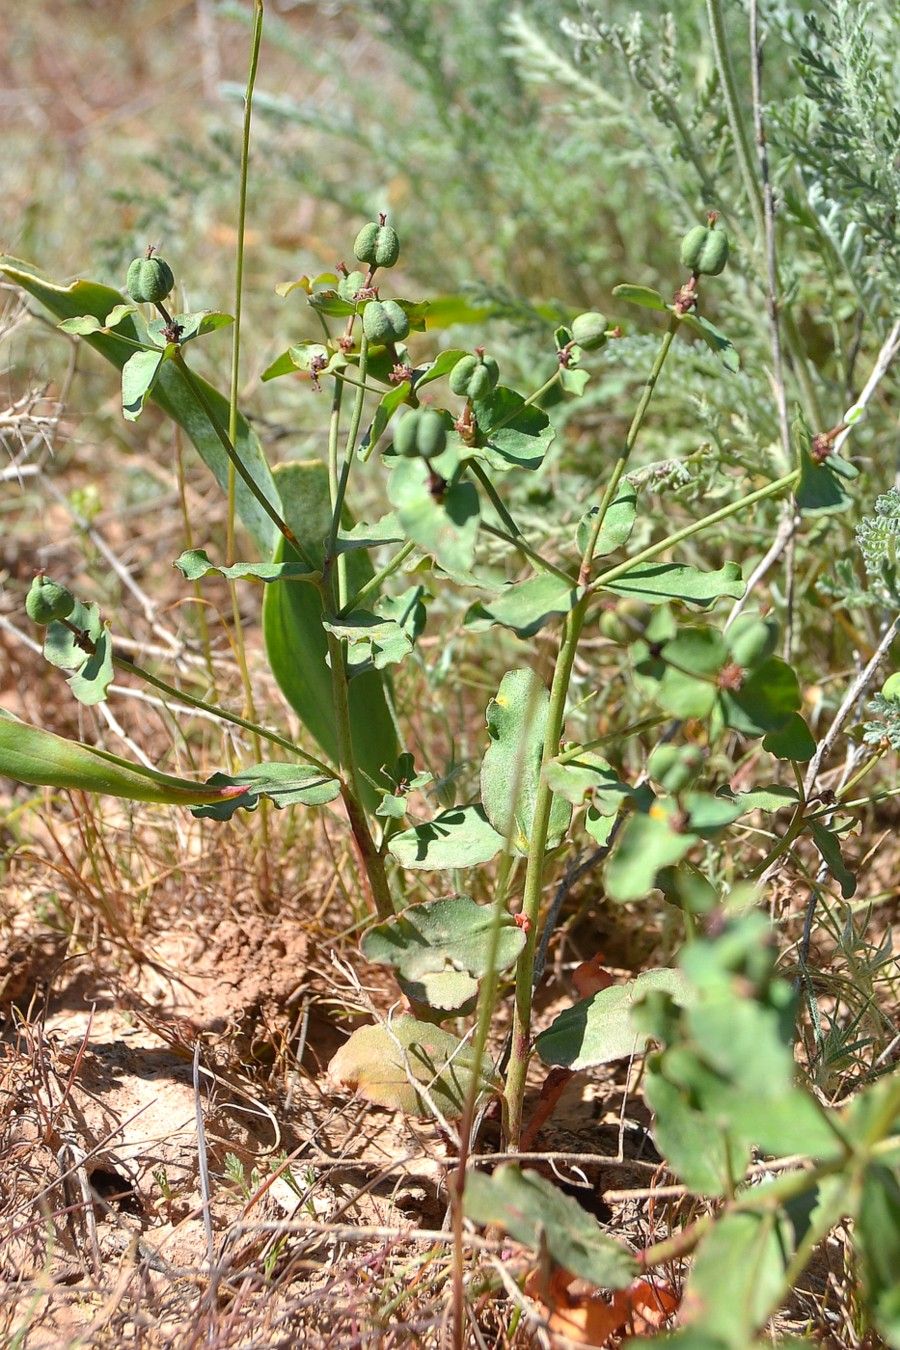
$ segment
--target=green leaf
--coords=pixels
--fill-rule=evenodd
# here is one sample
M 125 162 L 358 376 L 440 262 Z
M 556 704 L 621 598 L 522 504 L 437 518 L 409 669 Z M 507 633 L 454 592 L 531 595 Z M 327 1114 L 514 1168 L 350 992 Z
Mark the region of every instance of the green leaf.
M 798 679 L 793 669 L 779 658 L 770 657 L 747 674 L 739 690 L 720 690 L 720 701 L 726 725 L 749 736 L 759 736 L 765 733 L 781 731 L 801 706 L 802 702 Z
M 0 271 L 14 283 L 29 292 L 60 320 L 91 313 L 102 323 L 113 308 L 123 303 L 123 297 L 115 290 L 89 281 L 76 281 L 65 287 L 48 281 L 29 264 L 0 255 Z M 168 362 L 160 369 L 151 397 L 187 433 L 224 492 L 227 488 L 230 463 L 207 415 L 199 406 L 174 363 Z M 236 448 L 243 463 L 262 492 L 277 510 L 280 502 L 256 433 L 242 416 L 238 417 Z M 272 521 L 240 479 L 236 483 L 236 506 L 241 519 L 262 554 L 271 557 L 278 533 Z M 85 338 L 88 344 L 121 370 L 135 350 L 117 334 L 96 333 Z M 228 426 L 228 400 L 199 377 L 195 377 L 221 427 Z M 146 343 L 148 329 L 138 313 L 133 313 L 120 324 L 121 337 Z
M 784 1216 L 773 1210 L 762 1213 L 748 1212 L 726 1214 L 715 1222 L 697 1250 L 682 1301 L 680 1318 L 685 1322 L 696 1322 L 704 1332 L 716 1336 L 732 1350 L 744 1350 L 756 1331 L 760 1330 L 787 1292 L 785 1285 L 786 1267 L 794 1248 L 793 1229 Z
M 740 359 L 736 350 L 730 340 L 705 317 L 690 312 L 680 316 L 681 323 L 702 338 L 727 370 L 732 373 L 737 373 L 740 368 Z
M 648 1105 L 654 1113 L 653 1139 L 656 1146 L 673 1171 L 692 1192 L 702 1195 L 718 1195 L 723 1193 L 732 1175 L 743 1175 L 750 1158 L 749 1148 L 729 1139 L 718 1121 L 713 1116 L 690 1106 L 688 1094 L 653 1069 L 654 1064 L 660 1057 L 655 1055 L 648 1058 L 644 1082 L 644 1093 Z
M 656 803 L 647 814 L 635 814 L 626 821 L 614 853 L 606 869 L 606 887 L 609 898 L 621 903 L 644 898 L 654 887 L 657 871 L 680 861 L 698 840 L 696 834 L 674 828 L 672 822 L 674 807 L 669 804 Z
M 683 600 L 705 608 L 723 595 L 737 600 L 743 595 L 744 587 L 740 565 L 731 561 L 716 571 L 705 571 L 686 564 L 662 563 L 651 562 L 637 565 L 622 576 L 602 587 L 620 595 L 636 596 L 650 604 L 661 604 L 673 600 Z
M 623 780 L 603 757 L 592 751 L 585 751 L 561 764 L 558 759 L 550 761 L 544 771 L 546 781 L 553 791 L 575 806 L 588 802 L 599 815 L 615 815 L 627 801 L 634 801 L 647 810 L 653 799 L 653 792 L 645 785 L 635 788 Z
M 404 380 L 383 395 L 376 408 L 372 423 L 362 437 L 359 450 L 361 456 L 366 459 L 380 440 L 392 416 L 408 399 L 412 389 L 410 382 Z
M 476 1100 L 495 1093 L 500 1085 L 490 1060 L 484 1060 L 476 1081 L 474 1049 L 446 1031 L 403 1014 L 384 1024 L 362 1027 L 355 1031 L 330 1062 L 329 1074 L 334 1080 L 352 1087 L 366 1100 L 389 1109 L 424 1116 L 432 1115 L 427 1096 L 447 1119 L 460 1117 L 472 1084 L 478 1082 Z
M 660 293 L 648 287 L 626 283 L 615 286 L 612 293 L 615 297 L 644 308 L 666 312 L 667 305 Z
M 581 593 L 574 581 L 570 584 L 551 574 L 544 573 L 522 582 L 505 585 L 498 596 L 473 605 L 466 616 L 466 625 L 475 628 L 495 623 L 511 629 L 522 639 L 532 636 L 547 623 L 571 610 Z
M 305 563 L 236 563 L 230 566 L 218 566 L 211 561 L 204 549 L 185 550 L 173 564 L 188 581 L 198 580 L 213 572 L 230 580 L 255 579 L 267 584 L 278 581 L 298 580 L 317 581 L 322 573 L 312 572 Z
M 864 1177 L 854 1235 L 855 1244 L 861 1255 L 864 1292 L 878 1330 L 891 1347 L 900 1347 L 900 1282 L 897 1275 L 900 1270 L 900 1182 L 896 1171 L 883 1164 L 873 1164 L 868 1167 Z
M 517 852 L 528 853 L 541 774 L 541 764 L 549 704 L 549 691 L 531 668 L 508 672 L 504 675 L 495 698 L 489 703 L 486 715 L 490 743 L 481 765 L 481 795 L 485 813 L 492 826 Z M 556 847 L 565 832 L 572 812 L 564 798 L 555 798 L 551 806 L 547 847 Z
M 719 789 L 719 795 L 733 799 L 741 807 L 740 814 L 745 815 L 757 810 L 773 812 L 789 807 L 795 807 L 800 798 L 796 789 L 787 785 L 771 784 L 735 794 L 726 788 Z
M 857 888 L 857 878 L 847 867 L 844 862 L 837 834 L 819 822 L 811 821 L 809 825 L 814 843 L 829 871 L 839 885 L 844 899 L 852 898 Z
M 566 1195 L 544 1177 L 531 1170 L 522 1171 L 516 1164 L 503 1163 L 489 1176 L 482 1172 L 471 1171 L 467 1178 L 463 1203 L 466 1217 L 481 1225 L 501 1225 L 510 1236 L 539 1252 L 545 1247 L 558 1266 L 600 1288 L 617 1289 L 626 1288 L 638 1272 L 637 1262 L 624 1246 L 606 1235 L 592 1216 L 573 1198 Z
M 448 349 L 441 352 L 428 366 L 417 368 L 414 372 L 413 386 L 417 391 L 421 388 L 448 374 L 467 353 L 461 349 Z M 432 310 L 429 309 L 427 325 L 429 329 L 433 327 L 432 318 Z
M 645 972 L 624 984 L 609 987 L 563 1011 L 546 1030 L 538 1035 L 534 1046 L 543 1063 L 549 1066 L 562 1066 L 575 1070 L 587 1069 L 643 1052 L 651 1038 L 633 1025 L 632 1014 L 633 1005 L 649 990 L 665 990 L 681 1007 L 689 1004 L 696 996 L 693 986 L 681 971 L 669 967 Z
M 108 688 L 114 677 L 114 669 L 110 634 L 100 615 L 99 606 L 77 603 L 65 624 L 54 621 L 46 627 L 43 648 L 45 659 L 58 668 L 72 672 L 67 681 L 74 696 L 88 707 L 105 701 Z M 79 637 L 69 625 L 75 626 L 84 637 Z
M 237 809 L 256 810 L 261 797 L 266 797 L 279 809 L 294 805 L 319 806 L 335 800 L 340 792 L 340 783 L 335 777 L 323 774 L 311 766 L 274 761 L 257 764 L 233 776 L 218 772 L 207 780 L 208 785 L 217 787 L 236 786 L 247 788 L 245 792 L 218 804 L 195 807 L 191 812 L 196 816 L 228 821 Z
M 474 453 L 492 468 L 498 470 L 514 467 L 533 470 L 540 466 L 556 434 L 546 413 L 535 405 L 526 405 L 524 398 L 515 391 L 503 386 L 497 386 L 487 400 L 475 402 L 473 406 L 478 427 L 484 442 Z
M 386 543 L 399 543 L 403 541 L 403 532 L 394 513 L 390 512 L 373 524 L 361 522 L 349 529 L 343 528 L 339 530 L 336 542 L 336 550 L 337 554 L 378 547 Z
M 361 666 L 371 663 L 378 670 L 384 669 L 387 665 L 400 663 L 412 649 L 413 641 L 401 625 L 392 618 L 386 618 L 368 611 L 356 610 L 332 620 L 323 620 L 324 628 L 348 642 L 348 664 L 354 672 Z
M 477 992 L 478 982 L 488 971 L 493 929 L 497 919 L 493 907 L 478 905 L 468 896 L 456 896 L 412 906 L 399 915 L 371 928 L 362 939 L 361 950 L 368 960 L 392 967 L 398 971 L 403 990 L 410 998 L 444 1011 L 458 1009 Z M 501 972 L 515 963 L 526 941 L 525 932 L 516 925 L 512 915 L 501 914 L 495 969 Z
M 423 823 L 391 837 L 388 844 L 388 850 L 402 866 L 412 869 L 427 870 L 444 870 L 476 866 L 491 860 L 503 846 L 503 837 L 494 830 L 480 806 L 452 807 L 442 812 L 430 822 Z
M 98 748 L 63 738 L 19 720 L 0 709 L 0 774 L 33 786 L 44 786 L 102 794 L 130 800 L 190 807 L 207 802 L 219 802 L 239 795 L 234 788 L 222 789 L 165 774 L 138 764 L 133 764 Z
M 609 507 L 595 545 L 594 556 L 599 557 L 615 551 L 628 542 L 635 524 L 637 495 L 635 488 L 627 480 L 621 483 Z M 599 506 L 595 505 L 584 514 L 577 527 L 576 542 L 579 553 L 583 555 L 588 543 L 593 522 L 599 512 Z
M 263 603 L 263 632 L 270 666 L 285 698 L 331 761 L 338 762 L 338 741 L 321 594 L 313 585 L 266 586 Z M 395 764 L 398 751 L 396 732 L 386 697 L 385 676 L 371 668 L 350 680 L 349 691 L 352 736 L 355 755 L 363 774 L 362 796 L 372 810 L 381 797 L 365 776 L 380 782 L 383 768 Z M 327 467 L 319 460 L 279 465 L 276 478 L 286 520 L 315 564 L 321 568 L 324 561 L 324 545 L 331 519 Z M 348 556 L 348 585 L 354 593 L 374 574 L 367 552 L 360 550 Z M 274 563 L 301 564 L 298 555 L 279 537 Z M 345 528 L 353 523 L 347 518 Z
M 829 514 L 846 510 L 850 505 L 852 500 L 843 483 L 847 476 L 844 472 L 836 472 L 832 461 L 835 457 L 829 456 L 820 462 L 814 459 L 811 453 L 811 433 L 802 415 L 798 413 L 792 425 L 792 440 L 799 459 L 800 479 L 795 492 L 796 507 L 805 515 L 818 515 Z
M 163 361 L 163 353 L 159 351 L 135 351 L 124 364 L 122 371 L 122 397 L 123 413 L 127 421 L 135 421 L 139 417 L 155 383 Z
M 452 484 L 437 498 L 432 491 L 429 466 L 423 459 L 399 459 L 392 472 L 388 484 L 388 495 L 397 512 L 397 517 L 407 536 L 451 575 L 468 572 L 473 561 L 480 519 L 480 507 L 477 489 L 473 483 L 466 481 Z
M 84 336 L 103 331 L 106 326 L 100 319 L 93 315 L 83 315 L 81 316 L 74 316 L 59 323 L 58 327 L 63 331 L 73 335 Z
M 791 714 L 781 728 L 766 735 L 762 741 L 763 749 L 780 759 L 804 763 L 812 759 L 816 749 L 816 743 L 805 720 L 798 712 Z

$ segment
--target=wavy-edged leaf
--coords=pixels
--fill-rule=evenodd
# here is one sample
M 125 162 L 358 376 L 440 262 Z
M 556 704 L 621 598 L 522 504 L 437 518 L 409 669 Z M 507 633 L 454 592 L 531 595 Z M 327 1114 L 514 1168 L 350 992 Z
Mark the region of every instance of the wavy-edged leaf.
M 210 787 L 234 787 L 246 789 L 240 794 L 222 802 L 192 808 L 192 815 L 223 820 L 230 819 L 237 809 L 256 810 L 261 798 L 266 797 L 279 809 L 294 805 L 319 806 L 335 800 L 340 792 L 340 784 L 334 776 L 325 774 L 310 765 L 273 761 L 259 763 L 232 776 L 218 771 L 206 781 Z
M 481 806 L 450 807 L 431 820 L 390 837 L 387 849 L 403 867 L 420 870 L 445 870 L 475 866 L 491 860 L 503 848 L 504 838 L 491 826 Z
M 555 1263 L 567 1271 L 600 1288 L 625 1289 L 639 1272 L 636 1260 L 623 1245 L 606 1235 L 592 1216 L 573 1198 L 566 1195 L 546 1178 L 531 1170 L 522 1170 L 514 1163 L 502 1163 L 491 1175 L 471 1170 L 467 1179 L 463 1201 L 466 1217 L 481 1225 L 501 1225 L 510 1236 L 539 1252 L 545 1247 Z
M 535 469 L 540 466 L 555 436 L 555 432 L 546 413 L 535 405 L 527 405 L 523 397 L 514 390 L 498 385 L 488 399 L 475 401 L 473 406 L 478 427 L 484 442 L 474 453 L 496 471 L 510 468 Z
M 613 552 L 627 543 L 633 530 L 636 518 L 637 492 L 628 480 L 621 483 L 607 511 L 594 548 L 593 557 L 599 557 Z M 577 527 L 576 542 L 579 553 L 583 554 L 588 544 L 592 527 L 600 508 L 596 504 L 584 514 Z
M 745 588 L 740 566 L 734 562 L 728 562 L 720 569 L 707 571 L 685 564 L 649 562 L 637 565 L 619 578 L 604 585 L 603 589 L 626 596 L 635 596 L 650 604 L 661 604 L 676 600 L 682 600 L 701 607 L 707 607 L 720 597 L 741 598 Z
M 528 853 L 541 774 L 541 765 L 549 704 L 549 691 L 534 671 L 529 668 L 506 673 L 493 700 L 488 705 L 486 716 L 490 743 L 481 765 L 481 797 L 486 815 L 494 829 L 520 853 Z M 564 798 L 555 796 L 551 805 L 547 847 L 556 847 L 570 822 L 571 808 Z
M 471 607 L 466 616 L 466 625 L 476 630 L 494 624 L 509 628 L 521 638 L 531 637 L 547 623 L 569 612 L 574 606 L 582 592 L 574 581 L 569 584 L 553 574 L 541 574 L 520 583 L 512 583 L 503 587 L 497 596 L 477 603 Z
M 314 582 L 320 579 L 322 573 L 311 571 L 305 563 L 246 563 L 242 562 L 227 566 L 220 566 L 212 562 L 205 550 L 201 549 L 184 550 L 173 564 L 188 581 L 198 581 L 212 572 L 230 580 L 254 579 L 267 584 L 279 581 L 302 580 Z
M 492 906 L 479 905 L 468 896 L 455 896 L 412 906 L 396 916 L 368 930 L 361 943 L 361 950 L 368 960 L 395 968 L 407 997 L 444 1011 L 458 1010 L 477 992 L 478 982 L 487 972 L 494 926 L 498 919 Z M 515 963 L 526 941 L 525 933 L 507 912 L 500 915 L 495 970 L 503 971 Z
M 549 1066 L 562 1066 L 574 1070 L 586 1069 L 644 1052 L 650 1037 L 638 1030 L 632 1019 L 633 1004 L 650 990 L 662 990 L 670 994 L 678 1006 L 687 1006 L 696 996 L 692 984 L 680 970 L 669 967 L 645 972 L 624 984 L 611 986 L 563 1011 L 546 1030 L 538 1035 L 534 1046 L 542 1062 Z
M 612 294 L 617 298 L 641 307 L 663 312 L 667 311 L 667 305 L 661 294 L 652 288 L 634 284 L 622 283 L 613 288 Z

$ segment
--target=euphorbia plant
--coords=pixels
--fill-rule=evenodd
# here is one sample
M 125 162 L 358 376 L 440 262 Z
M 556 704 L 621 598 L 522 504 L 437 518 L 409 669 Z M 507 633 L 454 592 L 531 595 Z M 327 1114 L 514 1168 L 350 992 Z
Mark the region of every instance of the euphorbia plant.
M 134 304 L 92 282 L 59 287 L 10 259 L 2 269 L 122 370 L 123 415 L 136 420 L 150 398 L 183 426 L 223 486 L 234 473 L 237 506 L 260 561 L 216 563 L 208 546 L 183 553 L 174 564 L 193 583 L 212 573 L 264 584 L 263 628 L 270 667 L 314 748 L 174 688 L 120 653 L 100 612 L 41 574 L 25 607 L 45 632 L 44 650 L 85 704 L 103 700 L 117 666 L 272 743 L 282 755 L 199 784 L 159 774 L 4 716 L 0 721 L 0 770 L 20 779 L 178 804 L 220 821 L 267 798 L 279 806 L 343 804 L 375 921 L 362 938 L 362 954 L 393 969 L 409 1010 L 386 1023 L 356 1031 L 334 1059 L 333 1072 L 375 1102 L 460 1120 L 460 1184 L 475 1113 L 484 1097 L 501 1095 L 507 1144 L 520 1147 L 528 1060 L 571 1070 L 589 1068 L 655 1043 L 648 1094 L 660 1117 L 659 1142 L 675 1169 L 700 1192 L 732 1194 L 753 1145 L 796 1150 L 798 1117 L 814 1132 L 817 1185 L 847 1162 L 861 1195 L 897 1114 L 894 1098 L 877 1101 L 879 1127 L 820 1115 L 811 1098 L 791 1085 L 788 1063 L 790 992 L 754 961 L 755 928 L 736 928 L 731 947 L 691 945 L 682 970 L 660 969 L 580 1002 L 534 1036 L 532 1005 L 538 956 L 549 933 L 542 900 L 549 869 L 565 843 L 584 831 L 603 852 L 605 890 L 612 903 L 640 900 L 656 888 L 680 911 L 689 937 L 711 912 L 753 897 L 753 877 L 805 830 L 847 892 L 854 884 L 839 855 L 841 820 L 817 811 L 802 782 L 734 793 L 720 767 L 731 746 L 756 740 L 763 755 L 798 766 L 815 753 L 794 670 L 774 653 L 778 628 L 751 608 L 726 625 L 696 620 L 724 597 L 741 605 L 746 585 L 736 562 L 709 570 L 677 559 L 678 545 L 773 497 L 793 493 L 797 510 L 814 514 L 842 508 L 848 466 L 830 451 L 816 455 L 808 429 L 798 420 L 795 464 L 780 477 L 629 553 L 640 504 L 628 468 L 667 358 L 682 330 L 706 340 L 727 379 L 737 362 L 732 345 L 702 314 L 706 280 L 724 268 L 728 242 L 713 216 L 687 235 L 672 301 L 643 286 L 622 285 L 618 296 L 666 317 L 664 330 L 630 423 L 567 547 L 547 551 L 524 533 L 509 503 L 508 484 L 540 467 L 555 435 L 544 401 L 554 393 L 578 398 L 591 374 L 587 353 L 603 348 L 613 333 L 593 310 L 555 329 L 549 377 L 525 396 L 502 382 L 498 363 L 480 346 L 418 357 L 429 304 L 390 296 L 383 271 L 399 259 L 399 239 L 383 217 L 363 227 L 354 250 L 365 271 L 337 270 L 281 289 L 303 295 L 322 332 L 289 347 L 263 378 L 293 375 L 332 392 L 324 459 L 269 467 L 253 431 L 189 365 L 187 345 L 231 323 L 226 313 L 173 313 L 166 304 L 175 285 L 168 263 L 153 254 L 132 263 L 127 280 Z M 394 706 L 391 670 L 408 659 L 425 627 L 431 598 L 446 588 L 472 595 L 464 626 L 475 636 L 503 629 L 525 645 L 486 708 L 487 733 L 477 795 L 416 820 L 409 807 L 433 782 L 405 744 Z M 632 682 L 635 717 L 615 730 L 574 742 L 566 738 L 571 678 L 584 633 L 606 632 Z M 711 881 L 701 867 L 708 848 L 749 812 L 792 812 L 781 841 L 743 887 Z M 740 1107 L 746 1064 L 719 1043 L 733 976 L 747 998 L 747 1043 L 756 1035 L 777 1071 L 766 1113 Z M 494 900 L 487 906 L 462 893 L 404 906 L 406 871 L 462 873 L 492 865 Z M 507 1172 L 468 1193 L 469 1213 L 529 1233 L 519 1189 L 547 1185 Z M 503 1072 L 487 1058 L 488 1034 L 506 970 L 515 988 L 508 1062 Z M 355 522 L 349 504 L 360 476 L 380 480 L 392 509 L 374 521 Z M 528 642 L 540 628 L 559 632 L 549 686 L 534 669 Z M 591 1268 L 600 1283 L 627 1284 L 637 1267 L 619 1248 Z M 731 1217 L 741 1242 L 759 1240 L 759 1204 L 738 1202 Z M 505 579 L 483 565 L 484 537 L 508 550 Z M 633 738 L 646 752 L 641 770 L 629 771 L 619 750 Z M 472 1042 L 439 1023 L 475 1016 Z M 707 1138 L 702 1157 L 684 1143 L 684 1122 Z

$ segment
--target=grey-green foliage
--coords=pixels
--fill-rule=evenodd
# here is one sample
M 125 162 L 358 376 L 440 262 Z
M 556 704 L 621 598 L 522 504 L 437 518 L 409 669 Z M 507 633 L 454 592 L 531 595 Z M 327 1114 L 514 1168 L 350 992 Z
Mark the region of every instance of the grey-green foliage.
M 785 137 L 806 179 L 821 186 L 832 203 L 839 203 L 846 228 L 858 225 L 850 246 L 862 251 L 866 268 L 880 279 L 890 299 L 900 292 L 900 236 L 896 227 L 900 205 L 900 166 L 896 152 L 900 137 L 900 112 L 897 108 L 897 40 L 900 30 L 896 7 L 883 2 L 859 4 L 858 0 L 825 0 L 821 15 L 813 11 L 805 15 L 805 31 L 795 60 L 805 87 L 805 103 L 794 100 L 792 121 L 784 120 Z

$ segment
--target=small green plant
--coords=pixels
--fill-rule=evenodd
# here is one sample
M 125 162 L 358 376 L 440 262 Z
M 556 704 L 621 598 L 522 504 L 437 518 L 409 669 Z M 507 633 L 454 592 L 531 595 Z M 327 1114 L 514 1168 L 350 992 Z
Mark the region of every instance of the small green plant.
M 832 1109 L 798 1079 L 792 1054 L 799 992 L 778 974 L 758 905 L 761 880 L 798 848 L 808 851 L 849 901 L 857 883 L 841 847 L 855 819 L 851 789 L 885 752 L 880 743 L 831 799 L 820 796 L 815 773 L 843 725 L 817 743 L 803 710 L 800 681 L 775 619 L 761 611 L 726 547 L 710 567 L 695 548 L 777 499 L 813 531 L 848 509 L 856 467 L 839 452 L 851 415 L 831 429 L 814 427 L 802 363 L 796 376 L 800 401 L 778 475 L 751 465 L 754 486 L 708 503 L 686 526 L 658 531 L 633 457 L 676 342 L 697 339 L 705 382 L 738 380 L 737 348 L 705 312 L 710 288 L 727 284 L 730 242 L 714 211 L 671 246 L 670 292 L 626 282 L 612 296 L 643 311 L 651 332 L 644 386 L 578 497 L 542 535 L 517 518 L 522 480 L 537 479 L 570 405 L 584 398 L 599 370 L 614 370 L 617 332 L 593 309 L 545 328 L 544 378 L 520 391 L 482 345 L 433 351 L 434 315 L 459 314 L 452 297 L 413 300 L 387 293 L 402 241 L 385 215 L 361 228 L 352 250 L 366 272 L 340 268 L 284 286 L 316 334 L 293 341 L 262 375 L 331 394 L 323 458 L 271 466 L 236 403 L 239 325 L 235 325 L 229 398 L 195 373 L 189 346 L 233 325 L 227 312 L 169 310 L 178 278 L 152 250 L 129 265 L 124 296 L 92 281 L 59 286 L 11 258 L 0 270 L 121 371 L 123 417 L 136 422 L 150 400 L 182 428 L 231 500 L 258 558 L 218 561 L 211 539 L 172 560 L 192 585 L 212 575 L 262 587 L 264 645 L 273 676 L 304 728 L 303 742 L 182 691 L 122 653 L 100 609 L 40 574 L 25 601 L 29 618 L 43 629 L 44 654 L 87 706 L 104 700 L 117 668 L 247 731 L 270 755 L 202 782 L 173 777 L 0 714 L 0 771 L 20 780 L 181 806 L 216 823 L 262 802 L 311 810 L 340 802 L 371 915 L 360 953 L 391 970 L 406 1006 L 395 1017 L 355 1030 L 332 1061 L 331 1074 L 377 1105 L 438 1118 L 458 1150 L 453 1219 L 500 1224 L 562 1267 L 605 1288 L 627 1288 L 639 1273 L 696 1252 L 677 1344 L 739 1350 L 755 1341 L 829 1230 L 852 1217 L 868 1311 L 887 1342 L 900 1346 L 900 1307 L 891 1273 L 900 1238 L 900 1090 L 876 1071 L 850 1105 Z M 509 1163 L 489 1176 L 467 1165 L 477 1113 L 499 1098 L 507 1149 L 522 1148 L 528 1067 L 535 1057 L 550 1070 L 587 1070 L 642 1052 L 658 1150 L 689 1192 L 720 1207 L 635 1256 L 543 1178 Z M 685 940 L 679 960 L 574 1003 L 537 1032 L 533 998 L 555 919 L 543 896 L 567 845 L 591 842 L 610 905 L 635 904 L 660 891 Z M 463 799 L 446 793 L 452 767 L 418 743 L 395 688 L 416 666 L 419 641 L 436 609 L 483 649 L 515 654 L 486 707 L 481 762 L 462 773 Z M 894 498 L 859 533 L 868 584 L 839 569 L 837 585 L 896 612 Z M 766 238 L 762 199 L 744 139 L 717 5 L 711 4 L 713 39 L 752 209 Z M 627 714 L 592 735 L 590 717 L 611 681 L 628 687 Z M 763 1185 L 749 1183 L 753 1154 L 806 1161 Z M 606 641 L 604 667 L 572 698 L 579 660 L 598 635 Z M 493 1062 L 487 1047 L 503 998 L 512 1001 L 508 1057 Z M 772 846 L 751 867 L 741 846 L 749 825 L 769 832 Z M 440 898 L 405 904 L 414 874 L 434 875 Z M 895 689 L 889 680 L 876 704 L 889 738 L 896 729 Z M 530 645 L 537 632 L 555 638 L 548 679 Z M 225 1172 L 245 1196 L 259 1183 L 229 1154 Z M 377 518 L 357 520 L 351 503 L 357 499 L 390 504 Z M 890 647 L 891 629 L 875 651 L 871 676 Z M 818 1044 L 828 1064 L 838 1057 L 825 1032 Z M 731 782 L 752 757 L 756 777 Z M 745 242 L 733 261 L 755 266 Z

